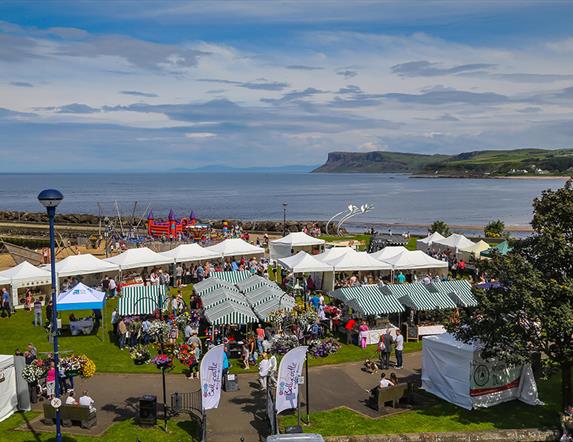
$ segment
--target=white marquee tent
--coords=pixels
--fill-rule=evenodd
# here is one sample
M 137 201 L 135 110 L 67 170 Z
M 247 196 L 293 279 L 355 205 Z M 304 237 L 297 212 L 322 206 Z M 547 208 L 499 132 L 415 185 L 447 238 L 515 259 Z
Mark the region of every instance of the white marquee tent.
M 220 258 L 220 254 L 206 249 L 195 243 L 190 244 L 184 244 L 180 245 L 175 248 L 159 254 L 165 257 L 173 259 L 178 263 L 183 262 L 192 262 L 205 261 L 213 259 Z
M 109 263 L 114 264 L 119 266 L 120 270 L 132 269 L 170 264 L 174 262 L 174 258 L 167 257 L 155 252 L 145 246 L 144 248 L 139 248 L 129 249 L 118 255 L 104 260 Z
M 467 261 L 472 257 L 478 259 L 480 258 L 480 252 L 487 250 L 491 247 L 486 241 L 481 240 L 474 245 L 464 248 L 458 250 L 459 257 Z
M 386 259 L 408 251 L 404 246 L 388 246 L 376 252 L 370 254 L 370 256 L 383 261 Z
M 386 259 L 385 262 L 391 266 L 394 271 L 399 270 L 438 269 L 447 272 L 448 267 L 448 263 L 444 261 L 441 261 L 431 257 L 422 251 L 416 250 L 418 251 L 406 251 Z
M 336 272 L 353 271 L 365 271 L 388 270 L 392 270 L 392 266 L 384 262 L 374 258 L 365 252 L 358 252 L 354 251 L 351 253 L 346 253 L 336 258 L 326 261 L 327 263 L 331 264 Z
M 293 232 L 282 238 L 270 242 L 270 258 L 274 260 L 281 258 L 290 256 L 300 251 L 311 252 L 314 247 L 320 247 L 324 245 L 325 241 L 311 236 L 303 232 Z
M 294 273 L 305 273 L 328 272 L 333 271 L 333 267 L 330 265 L 320 261 L 306 252 L 304 251 L 300 251 L 295 255 L 279 259 L 278 261 L 280 265 Z
M 432 248 L 436 248 L 442 250 L 451 249 L 457 253 L 458 250 L 466 248 L 474 245 L 475 243 L 470 240 L 463 235 L 454 233 L 446 238 L 441 240 L 434 240 L 432 243 Z
M 67 257 L 60 261 L 56 262 L 56 273 L 58 277 L 63 277 L 99 273 L 119 271 L 119 266 L 115 264 L 99 259 L 90 254 L 82 254 L 78 255 L 72 255 Z M 45 268 L 50 268 L 47 264 Z
M 227 239 L 217 244 L 206 248 L 206 250 L 216 253 L 220 256 L 226 257 L 243 256 L 247 256 L 264 255 L 264 249 L 250 244 L 242 239 L 236 238 L 231 239 Z
M 314 256 L 314 258 L 318 259 L 319 261 L 327 263 L 330 260 L 337 258 L 346 254 L 356 252 L 353 248 L 347 246 L 343 247 L 335 247 L 331 248 L 320 254 Z
M 431 393 L 449 402 L 469 410 L 479 407 L 490 407 L 509 400 L 518 399 L 530 405 L 540 405 L 535 381 L 530 365 L 510 367 L 497 360 L 482 360 L 479 355 L 479 350 L 475 346 L 457 341 L 453 335 L 447 334 L 423 337 L 422 369 L 422 388 Z
M 420 250 L 425 251 L 431 246 L 434 241 L 441 240 L 445 239 L 445 237 L 438 232 L 434 232 L 424 238 L 420 239 L 416 241 L 416 246 L 417 250 Z
M 13 301 L 13 305 L 18 305 L 18 296 L 17 292 L 19 287 L 32 287 L 51 284 L 51 272 L 34 266 L 26 261 L 24 261 L 16 266 L 0 272 L 0 279 L 7 278 L 6 282 L 0 281 L 0 284 L 11 284 Z

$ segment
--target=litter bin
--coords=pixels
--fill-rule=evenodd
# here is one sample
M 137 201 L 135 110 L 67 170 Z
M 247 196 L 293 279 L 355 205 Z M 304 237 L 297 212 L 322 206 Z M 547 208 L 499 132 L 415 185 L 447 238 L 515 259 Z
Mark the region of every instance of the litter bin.
M 228 374 L 228 373 L 225 375 L 223 387 L 226 392 L 232 392 L 237 391 L 239 390 L 238 383 L 238 376 L 235 374 Z
M 139 413 L 138 420 L 139 424 L 152 426 L 156 425 L 157 417 L 157 400 L 156 396 L 152 395 L 146 395 L 141 397 L 139 403 Z

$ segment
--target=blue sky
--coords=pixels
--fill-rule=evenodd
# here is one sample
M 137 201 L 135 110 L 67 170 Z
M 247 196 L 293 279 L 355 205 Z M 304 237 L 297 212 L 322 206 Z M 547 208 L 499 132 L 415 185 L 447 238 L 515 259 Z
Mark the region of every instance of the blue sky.
M 527 147 L 573 147 L 573 2 L 529 1 L 247 1 L 178 2 L 174 1 L 2 1 L 0 11 L 0 149 L 13 171 L 116 170 L 142 169 L 161 170 L 219 164 L 238 166 L 260 166 L 322 163 L 330 150 L 359 151 L 384 150 L 429 153 L 456 153 L 470 150 Z

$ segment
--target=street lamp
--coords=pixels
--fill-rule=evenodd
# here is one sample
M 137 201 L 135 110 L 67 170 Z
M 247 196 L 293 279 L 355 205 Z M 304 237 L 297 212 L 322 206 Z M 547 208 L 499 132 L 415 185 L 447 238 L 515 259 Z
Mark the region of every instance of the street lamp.
M 285 202 L 282 203 L 283 207 L 283 237 L 286 236 L 286 213 L 287 205 L 289 205 Z
M 49 219 L 50 249 L 51 280 L 52 292 L 52 302 L 53 306 L 52 311 L 51 330 L 53 338 L 55 371 L 58 378 L 59 374 L 59 364 L 57 328 L 57 304 L 56 281 L 55 258 L 55 230 L 54 225 L 56 208 L 63 199 L 62 193 L 54 189 L 45 189 L 38 196 L 39 202 L 46 208 Z M 62 437 L 60 423 L 60 411 L 59 406 L 56 401 L 56 433 L 56 442 L 62 442 Z M 58 400 L 60 396 L 60 386 L 57 378 L 55 384 L 55 396 Z

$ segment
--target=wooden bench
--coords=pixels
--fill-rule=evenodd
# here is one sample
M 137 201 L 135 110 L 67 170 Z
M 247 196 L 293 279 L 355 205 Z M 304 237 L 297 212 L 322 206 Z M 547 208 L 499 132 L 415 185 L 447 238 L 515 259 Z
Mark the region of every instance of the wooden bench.
M 90 428 L 97 424 L 96 411 L 91 412 L 89 406 L 73 405 L 67 405 L 63 404 L 60 408 L 60 418 L 63 426 L 72 426 L 74 422 L 79 422 L 81 427 L 89 429 Z M 56 415 L 56 410 L 48 403 L 43 403 L 44 413 L 44 423 L 49 424 L 55 423 Z
M 408 398 L 409 387 L 407 383 L 402 383 L 394 386 L 388 387 L 381 389 L 379 387 L 375 387 L 372 391 L 369 399 L 369 403 L 372 408 L 378 411 L 382 410 L 388 402 L 392 402 L 392 407 L 396 407 L 402 398 Z

